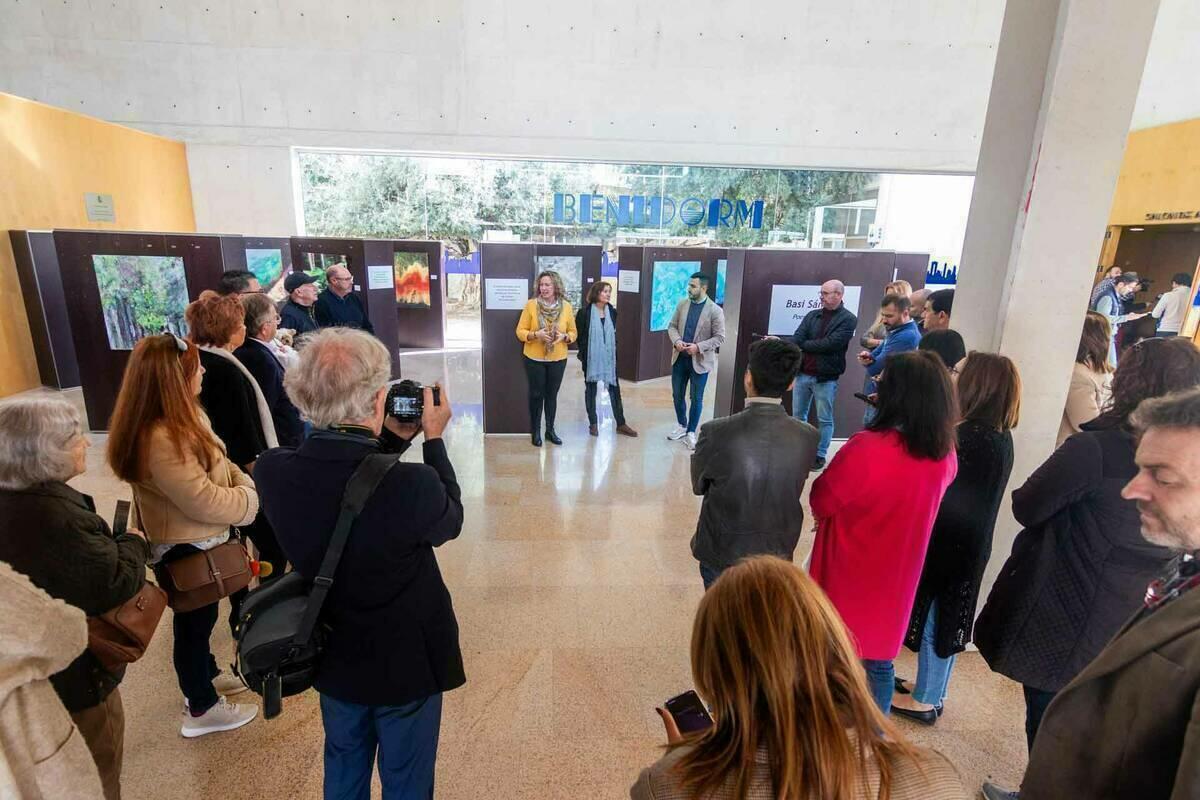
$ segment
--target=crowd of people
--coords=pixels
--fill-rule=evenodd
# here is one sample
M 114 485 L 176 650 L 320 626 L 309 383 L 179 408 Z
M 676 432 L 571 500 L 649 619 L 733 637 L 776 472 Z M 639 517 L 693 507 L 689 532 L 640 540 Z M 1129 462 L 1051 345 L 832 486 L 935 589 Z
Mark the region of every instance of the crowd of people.
M 1014 457 L 1012 433 L 1021 417 L 1021 379 L 1015 364 L 1002 354 L 968 350 L 952 324 L 953 290 L 914 291 L 903 280 L 889 284 L 857 357 L 867 371 L 865 428 L 830 455 L 838 387 L 858 325 L 840 280 L 828 280 L 793 335 L 754 341 L 742 380 L 746 409 L 700 426 L 703 392 L 725 334 L 724 312 L 709 296 L 709 277 L 695 273 L 669 324 L 676 440 L 691 447 L 691 488 L 702 500 L 691 547 L 705 592 L 692 626 L 691 667 L 712 724 L 687 733 L 661 709 L 669 749 L 631 787 L 632 798 L 962 798 L 966 789 L 945 756 L 910 743 L 891 715 L 932 726 L 946 713 L 955 658 L 974 641 L 990 668 L 1022 685 L 1029 760 L 1020 797 L 1188 797 L 1199 791 L 1200 591 L 1200 403 L 1200 349 L 1169 331 L 1177 300 L 1164 296 L 1153 312 L 1165 334 L 1129 344 L 1116 364 L 1112 325 L 1130 322 L 1122 273 L 1097 290 L 1084 326 L 1055 451 L 1010 497 L 1021 531 L 988 596 L 980 597 Z M 187 306 L 188 339 L 169 333 L 144 337 L 131 352 L 110 425 L 106 463 L 133 491 L 130 526 L 115 531 L 68 481 L 86 471 L 88 440 L 75 406 L 46 392 L 0 400 L 0 527 L 37 533 L 0 536 L 0 633 L 11 646 L 0 655 L 0 689 L 0 744 L 19 796 L 119 797 L 125 719 L 119 688 L 127 666 L 105 663 L 88 644 L 88 622 L 137 597 L 151 570 L 172 609 L 172 661 L 181 695 L 180 734 L 190 739 L 240 728 L 257 718 L 258 704 L 229 700 L 247 691 L 230 654 L 216 654 L 211 642 L 224 598 L 235 637 L 250 580 L 227 575 L 201 596 L 189 577 L 241 547 L 262 585 L 291 570 L 311 580 L 319 573 L 351 476 L 369 454 L 402 454 L 423 434 L 421 462 L 393 466 L 361 510 L 324 608 L 328 642 L 315 678 L 324 733 L 325 798 L 368 799 L 376 761 L 386 797 L 432 797 L 444 693 L 466 683 L 457 618 L 434 552 L 464 528 L 462 494 L 443 437 L 453 412 L 446 388 L 424 390 L 422 418 L 408 423 L 386 413 L 392 359 L 370 330 L 344 266 L 334 266 L 320 296 L 308 275 L 291 274 L 282 311 L 258 290 L 250 273 L 231 275 Z M 541 273 L 515 333 L 523 344 L 533 445 L 562 444 L 554 426 L 570 343 L 578 343 L 590 433 L 598 436 L 597 393 L 604 383 L 619 433 L 630 437 L 616 375 L 616 312 L 606 281 L 591 285 L 583 309 L 572 310 L 556 272 Z M 801 496 L 813 473 L 810 502 L 816 539 L 806 565 L 792 563 L 806 523 Z M 917 653 L 917 673 L 898 677 L 893 664 L 903 646 Z M 285 322 L 301 337 L 295 350 L 279 340 Z M 987 783 L 981 790 L 991 800 L 1018 794 Z

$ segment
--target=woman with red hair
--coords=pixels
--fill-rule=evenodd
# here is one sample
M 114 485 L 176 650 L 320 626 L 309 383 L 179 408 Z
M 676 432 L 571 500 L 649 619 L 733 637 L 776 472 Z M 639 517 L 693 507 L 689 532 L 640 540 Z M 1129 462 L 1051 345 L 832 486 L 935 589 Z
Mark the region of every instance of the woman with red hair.
M 228 457 L 198 401 L 204 374 L 198 349 L 170 333 L 142 338 L 131 353 L 109 428 L 108 463 L 118 478 L 131 484 L 137 522 L 151 544 L 151 563 L 159 565 L 219 546 L 229 539 L 230 526 L 252 523 L 260 507 L 253 481 Z M 174 666 L 187 706 L 180 734 L 190 738 L 241 727 L 257 716 L 257 706 L 231 704 L 218 694 L 241 692 L 246 687 L 236 676 L 220 673 L 208 642 L 218 617 L 218 601 L 195 610 L 174 613 Z

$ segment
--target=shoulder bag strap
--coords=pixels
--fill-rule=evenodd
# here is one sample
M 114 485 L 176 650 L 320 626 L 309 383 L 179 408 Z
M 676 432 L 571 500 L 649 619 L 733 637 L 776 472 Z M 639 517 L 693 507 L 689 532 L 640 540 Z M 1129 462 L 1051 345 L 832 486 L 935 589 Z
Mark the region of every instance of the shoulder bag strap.
M 319 571 L 314 580 L 304 617 L 293 641 L 298 646 L 306 645 L 316 624 L 324 602 L 333 582 L 333 578 L 346 544 L 351 527 L 364 506 L 384 477 L 399 460 L 397 455 L 373 453 L 367 456 L 360 464 L 352 475 L 345 490 L 338 519 Z

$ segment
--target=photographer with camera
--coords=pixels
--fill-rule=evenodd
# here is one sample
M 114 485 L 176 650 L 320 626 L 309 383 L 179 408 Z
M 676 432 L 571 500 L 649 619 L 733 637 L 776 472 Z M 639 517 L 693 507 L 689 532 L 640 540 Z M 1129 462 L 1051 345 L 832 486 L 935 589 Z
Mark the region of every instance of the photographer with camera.
M 390 359 L 386 349 L 374 336 L 338 326 L 311 333 L 297 365 L 287 372 L 283 385 L 294 403 L 314 425 L 314 432 L 297 448 L 276 448 L 260 455 L 255 475 L 265 511 L 288 559 L 305 579 L 317 575 L 333 532 L 347 484 L 360 463 L 372 453 L 403 453 L 417 433 L 424 432 L 423 464 L 399 463 L 389 469 L 353 523 L 323 609 L 322 623 L 328 630 L 327 645 L 315 674 L 324 730 L 325 798 L 368 798 L 377 751 L 384 797 L 432 797 L 443 693 L 465 684 L 456 617 L 432 548 L 458 537 L 464 522 L 460 491 L 442 436 L 452 414 L 445 392 L 422 386 L 420 399 L 389 389 Z M 391 416 L 397 408 L 406 421 Z

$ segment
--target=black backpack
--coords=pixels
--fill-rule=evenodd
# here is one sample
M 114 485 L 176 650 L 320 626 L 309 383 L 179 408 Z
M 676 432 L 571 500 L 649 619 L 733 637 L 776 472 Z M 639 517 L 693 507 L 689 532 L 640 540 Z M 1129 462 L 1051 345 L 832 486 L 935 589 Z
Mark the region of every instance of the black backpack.
M 354 521 L 388 471 L 399 461 L 397 455 L 371 454 L 362 461 L 351 476 L 343 495 L 340 513 L 317 576 L 311 581 L 294 571 L 250 592 L 244 600 L 239 617 L 235 669 L 249 688 L 263 697 L 264 717 L 269 720 L 280 714 L 283 697 L 294 695 L 311 688 L 326 644 L 328 628 L 319 622 L 322 607 L 330 588 Z

